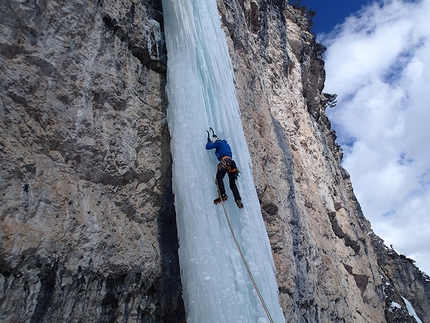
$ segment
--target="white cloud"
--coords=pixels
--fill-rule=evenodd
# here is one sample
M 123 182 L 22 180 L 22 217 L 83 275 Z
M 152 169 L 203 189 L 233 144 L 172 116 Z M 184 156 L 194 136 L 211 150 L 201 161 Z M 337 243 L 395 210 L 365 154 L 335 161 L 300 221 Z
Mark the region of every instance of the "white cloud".
M 344 167 L 350 172 L 354 188 L 365 215 L 371 222 L 374 230 L 388 245 L 392 244 L 397 251 L 415 260 L 420 269 L 430 274 L 430 175 L 430 25 L 428 21 L 430 14 L 430 0 L 410 1 L 393 0 L 370 4 L 355 15 L 348 18 L 329 35 L 318 36 L 318 40 L 327 46 L 325 61 L 327 76 L 325 92 L 338 94 L 338 105 L 328 113 L 345 152 Z

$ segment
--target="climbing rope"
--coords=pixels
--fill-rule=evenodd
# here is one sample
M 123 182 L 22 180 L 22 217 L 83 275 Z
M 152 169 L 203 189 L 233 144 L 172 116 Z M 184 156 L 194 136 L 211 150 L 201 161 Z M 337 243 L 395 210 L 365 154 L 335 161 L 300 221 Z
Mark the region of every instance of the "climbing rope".
M 256 291 L 260 301 L 268 318 L 270 323 L 273 323 L 273 320 L 270 314 L 265 302 L 259 289 L 252 274 L 248 264 L 242 251 L 235 235 L 228 216 L 224 203 L 224 202 L 221 198 L 221 201 L 224 213 L 231 233 L 237 248 L 239 252 L 246 269 L 249 276 Z M 221 197 L 221 194 L 218 185 L 217 180 L 215 180 L 219 196 Z

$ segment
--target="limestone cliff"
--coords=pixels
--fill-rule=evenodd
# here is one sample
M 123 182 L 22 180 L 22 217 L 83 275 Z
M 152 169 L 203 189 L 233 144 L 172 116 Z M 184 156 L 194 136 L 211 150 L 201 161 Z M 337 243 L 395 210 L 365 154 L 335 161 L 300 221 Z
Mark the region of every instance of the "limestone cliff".
M 31 0 L 27 1 L 5 0 L 0 3 L 0 197 L 0 282 L 0 322 L 184 322 L 185 315 L 181 298 L 175 217 L 170 179 L 171 158 L 165 112 L 169 105 L 164 93 L 166 66 L 161 1 L 114 0 Z M 230 50 L 244 129 L 253 159 L 253 173 L 276 263 L 281 303 L 287 322 L 415 322 L 407 313 L 402 297 L 408 299 L 423 322 L 430 321 L 430 278 L 423 276 L 410 260 L 387 248 L 372 231 L 354 195 L 348 173 L 340 164 L 342 156 L 327 118 L 321 93 L 325 78 L 323 60 L 303 14 L 281 1 L 217 0 Z
M 162 13 L 159 1 L 72 1 L 1 1 L 0 75 L 1 91 L 0 106 L 1 192 L 0 307 L 0 322 L 182 322 L 184 317 L 178 266 L 176 228 L 170 180 L 171 160 L 169 146 L 170 138 L 165 120 L 167 103 L 164 92 L 166 66 L 165 47 L 162 35 Z
M 382 241 L 372 232 L 370 224 L 363 215 L 354 194 L 348 173 L 340 164 L 342 153 L 335 141 L 336 136 L 325 113 L 325 99 L 322 93 L 325 77 L 321 48 L 315 41 L 315 37 L 309 32 L 308 21 L 303 13 L 280 1 L 229 0 L 218 2 L 235 72 L 237 95 L 241 109 L 243 125 L 253 160 L 253 171 L 265 221 L 276 263 L 281 303 L 287 322 L 414 322 L 407 312 L 401 295 L 412 303 L 418 315 L 424 322 L 430 320 L 430 283 L 413 264 L 385 247 Z

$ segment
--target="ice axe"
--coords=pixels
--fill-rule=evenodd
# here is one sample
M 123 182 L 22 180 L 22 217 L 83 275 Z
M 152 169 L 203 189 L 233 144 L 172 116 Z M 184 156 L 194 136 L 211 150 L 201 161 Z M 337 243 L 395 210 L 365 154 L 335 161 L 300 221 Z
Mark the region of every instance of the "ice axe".
M 212 133 L 212 137 L 215 138 L 217 138 L 217 136 L 214 132 L 214 131 L 212 127 L 209 128 Z
M 213 138 L 217 138 L 217 136 L 216 136 L 212 127 L 210 127 L 208 132 L 208 130 L 206 130 L 208 135 L 207 139 L 209 140 L 207 141 L 211 141 L 210 138 L 210 134 L 209 130 L 210 131 L 212 132 L 212 136 Z

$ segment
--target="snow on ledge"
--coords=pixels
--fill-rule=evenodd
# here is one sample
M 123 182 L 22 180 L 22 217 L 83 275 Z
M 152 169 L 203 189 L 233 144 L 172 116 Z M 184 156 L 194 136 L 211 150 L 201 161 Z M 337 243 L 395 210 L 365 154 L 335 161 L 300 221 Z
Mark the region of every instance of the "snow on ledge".
M 423 323 L 419 318 L 416 313 L 411 304 L 406 298 L 402 297 L 403 300 L 405 304 L 409 314 L 414 317 L 417 323 Z

